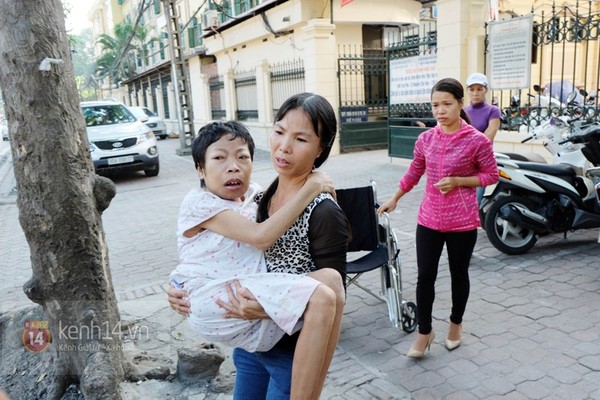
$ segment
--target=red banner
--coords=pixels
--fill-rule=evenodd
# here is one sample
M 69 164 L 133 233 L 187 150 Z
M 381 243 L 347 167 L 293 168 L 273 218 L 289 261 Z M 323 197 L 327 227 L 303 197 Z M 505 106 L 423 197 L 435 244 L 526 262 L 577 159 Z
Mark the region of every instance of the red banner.
M 350 3 L 353 0 L 341 0 L 341 5 L 342 7 Z

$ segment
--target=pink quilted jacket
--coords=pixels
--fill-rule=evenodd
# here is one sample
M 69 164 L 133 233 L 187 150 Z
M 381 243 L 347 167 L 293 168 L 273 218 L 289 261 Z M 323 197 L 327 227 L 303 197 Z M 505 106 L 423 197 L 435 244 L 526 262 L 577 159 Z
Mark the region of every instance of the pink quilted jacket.
M 445 195 L 432 185 L 447 176 L 478 176 L 482 186 L 488 186 L 498 181 L 498 171 L 491 141 L 483 134 L 462 120 L 461 129 L 451 134 L 444 133 L 439 126 L 430 129 L 419 135 L 414 148 L 414 158 L 407 171 L 402 178 L 399 185 L 404 192 L 409 192 L 419 181 L 423 174 L 427 175 L 425 191 L 418 215 L 418 223 L 426 227 L 443 232 L 457 232 L 475 229 L 480 225 L 476 195 L 476 189 L 471 187 L 457 187 Z

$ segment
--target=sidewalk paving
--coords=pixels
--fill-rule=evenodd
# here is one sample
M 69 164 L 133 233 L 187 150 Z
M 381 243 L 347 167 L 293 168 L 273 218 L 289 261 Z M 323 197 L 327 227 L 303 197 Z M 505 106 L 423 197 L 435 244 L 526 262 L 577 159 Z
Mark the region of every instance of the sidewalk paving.
M 451 303 L 448 267 L 444 254 L 438 275 L 433 323 L 437 336 L 429 354 L 421 361 L 404 357 L 414 338 L 389 323 L 386 305 L 354 287 L 349 289 L 341 337 L 322 398 L 331 400 L 366 399 L 600 399 L 600 248 L 597 229 L 542 238 L 530 252 L 521 256 L 506 256 L 491 246 L 481 229 L 471 265 L 471 294 L 464 320 L 464 345 L 449 353 L 443 345 Z M 117 182 L 118 194 L 103 216 L 114 287 L 123 319 L 151 318 L 160 333 L 147 349 L 158 345 L 176 347 L 194 340 L 184 321 L 168 311 L 164 295 L 167 276 L 177 261 L 174 233 L 179 202 L 196 177 L 189 157 L 174 156 L 175 141 L 161 141 L 161 174 L 149 188 L 144 178 L 124 179 Z M 3 293 L 0 312 L 30 304 L 20 288 L 31 275 L 29 251 L 18 222 L 16 206 L 9 195 L 0 191 L 0 289 Z M 322 168 L 333 177 L 338 188 L 368 185 L 371 178 L 377 181 L 379 201 L 385 200 L 395 192 L 398 180 L 408 165 L 407 160 L 389 158 L 385 149 L 332 156 Z M 400 201 L 390 220 L 400 242 L 404 299 L 415 302 L 416 268 L 414 234 L 423 187 L 422 183 Z M 266 156 L 255 162 L 254 179 L 266 187 L 274 175 Z M 379 272 L 370 272 L 365 276 L 368 287 L 378 290 Z M 229 358 L 222 369 L 232 371 Z

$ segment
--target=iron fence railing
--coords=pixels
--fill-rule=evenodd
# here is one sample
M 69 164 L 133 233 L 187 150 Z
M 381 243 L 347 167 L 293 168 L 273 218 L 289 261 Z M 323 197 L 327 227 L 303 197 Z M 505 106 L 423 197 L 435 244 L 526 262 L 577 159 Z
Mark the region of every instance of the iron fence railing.
M 569 1 L 559 3 L 553 2 L 549 4 L 545 3 L 532 10 L 533 26 L 532 33 L 531 88 L 516 90 L 494 90 L 491 94 L 493 103 L 502 109 L 502 123 L 501 128 L 509 130 L 529 130 L 550 116 L 562 115 L 568 113 L 566 101 L 568 94 L 573 91 L 577 92 L 576 103 L 576 112 L 590 121 L 600 121 L 600 114 L 597 94 L 600 86 L 600 68 L 598 55 L 600 50 L 600 9 L 595 2 L 583 1 Z M 489 36 L 486 40 L 486 55 L 489 48 Z
M 211 110 L 211 118 L 215 120 L 226 119 L 226 110 L 224 109 L 225 101 L 225 97 L 224 84 L 223 79 L 221 75 L 212 75 L 209 79 L 210 100 Z
M 258 108 L 257 93 L 256 74 L 254 69 L 249 71 L 237 72 L 234 76 L 234 82 L 237 108 L 236 113 L 236 119 L 243 121 L 254 121 L 258 120 Z
M 357 122 L 357 118 L 365 119 L 370 115 L 386 115 L 388 99 L 387 92 L 387 63 L 385 50 L 381 48 L 364 48 L 359 45 L 340 45 L 338 49 L 338 68 L 340 107 L 341 117 L 349 117 L 348 122 Z M 346 118 L 342 118 L 343 124 Z
M 437 54 L 437 26 L 435 21 L 421 23 L 420 26 L 400 31 L 395 41 L 391 42 L 386 50 L 388 61 L 403 58 L 414 57 Z M 424 103 L 412 103 L 390 104 L 388 113 L 388 117 L 402 124 L 411 125 L 417 125 L 419 121 L 425 124 L 433 124 L 435 121 L 431 112 L 431 106 L 429 102 Z
M 274 116 L 285 100 L 291 96 L 305 91 L 305 72 L 302 58 L 273 64 L 269 65 L 271 91 L 273 110 Z

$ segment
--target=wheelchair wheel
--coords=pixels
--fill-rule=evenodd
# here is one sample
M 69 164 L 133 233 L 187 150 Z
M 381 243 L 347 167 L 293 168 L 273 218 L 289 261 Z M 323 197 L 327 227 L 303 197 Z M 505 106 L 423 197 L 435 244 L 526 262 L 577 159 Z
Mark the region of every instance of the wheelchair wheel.
M 410 333 L 416 330 L 416 305 L 412 302 L 403 302 L 402 307 L 402 328 L 405 332 Z

